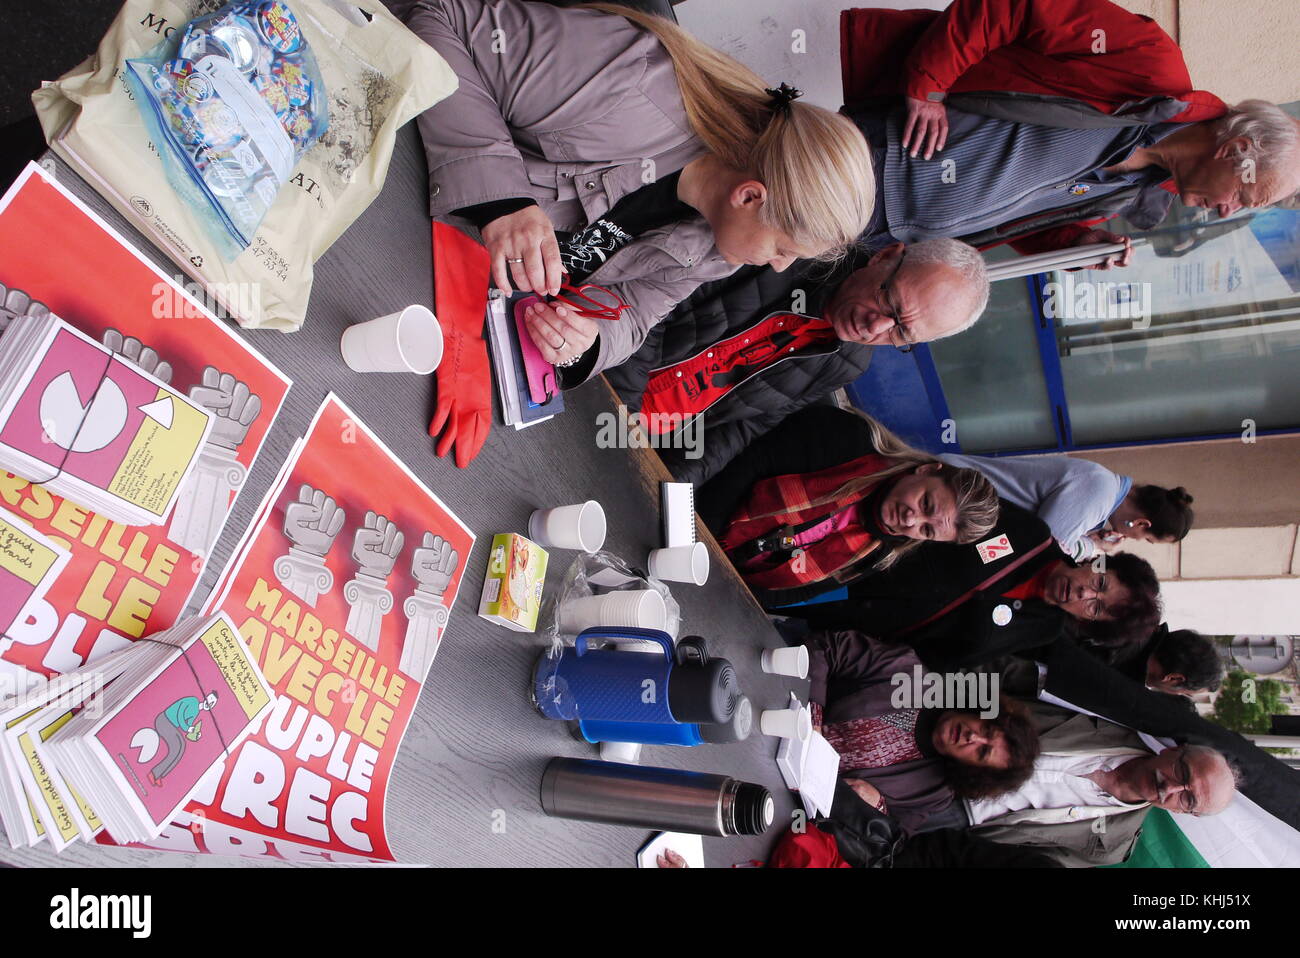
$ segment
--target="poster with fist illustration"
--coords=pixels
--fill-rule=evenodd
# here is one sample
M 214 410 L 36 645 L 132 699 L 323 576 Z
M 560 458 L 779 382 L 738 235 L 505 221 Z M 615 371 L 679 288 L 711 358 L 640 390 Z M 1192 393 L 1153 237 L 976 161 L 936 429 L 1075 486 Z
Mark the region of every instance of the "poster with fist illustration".
M 392 859 L 383 822 L 384 799 L 395 756 L 448 621 L 475 535 L 335 397 L 329 396 L 258 512 L 256 521 L 224 574 L 205 612 L 228 612 L 277 696 L 269 718 L 226 762 L 221 778 L 188 810 L 207 830 L 315 848 L 336 861 Z M 195 851 L 208 851 L 201 830 L 192 833 Z

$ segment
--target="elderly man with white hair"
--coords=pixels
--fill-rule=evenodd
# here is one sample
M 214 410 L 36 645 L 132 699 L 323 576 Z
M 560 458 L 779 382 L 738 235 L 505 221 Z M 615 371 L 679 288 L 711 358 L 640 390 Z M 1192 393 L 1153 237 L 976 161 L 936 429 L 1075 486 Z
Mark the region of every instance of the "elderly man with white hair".
M 1041 748 L 1028 781 L 1013 792 L 965 803 L 967 815 L 975 835 L 998 842 L 1033 846 L 1069 868 L 1122 863 L 1136 846 L 1142 823 L 1152 807 L 1179 815 L 1217 815 L 1226 809 L 1237 792 L 1238 773 L 1221 752 L 1200 744 L 1181 744 L 1155 753 L 1137 732 L 1093 716 L 1035 702 L 1031 709 Z
M 974 324 L 988 303 L 989 281 L 983 259 L 974 248 L 953 239 L 931 238 L 909 246 L 896 242 L 876 251 L 860 250 L 835 267 L 803 260 L 786 272 L 742 270 L 734 277 L 706 285 L 685 301 L 628 362 L 606 374 L 631 409 L 638 410 L 673 472 L 684 481 L 705 482 L 749 443 L 793 413 L 861 376 L 875 347 L 890 346 L 902 350 L 961 332 Z
M 846 109 L 872 145 L 879 194 L 869 234 L 873 242 L 913 242 L 931 236 L 957 237 L 981 249 L 1007 242 L 1024 254 L 1129 239 L 1096 227 L 1105 220 L 1122 215 L 1137 229 L 1151 229 L 1164 218 L 1176 193 L 1187 206 L 1217 210 L 1220 216 L 1282 202 L 1300 190 L 1300 135 L 1295 121 L 1273 103 L 1250 99 L 1231 107 L 1211 93 L 1194 89 L 1179 45 L 1154 22 L 1106 0 L 952 0 L 942 12 L 864 8 L 846 11 L 841 23 Z M 1131 246 L 1098 267 L 1128 264 Z

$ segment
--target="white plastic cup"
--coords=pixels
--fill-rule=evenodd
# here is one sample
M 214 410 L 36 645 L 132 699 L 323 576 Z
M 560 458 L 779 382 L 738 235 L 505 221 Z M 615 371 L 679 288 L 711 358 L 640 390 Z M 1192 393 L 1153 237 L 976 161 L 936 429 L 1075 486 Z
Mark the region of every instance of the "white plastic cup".
M 600 758 L 604 761 L 635 765 L 639 763 L 642 745 L 638 743 L 602 742 L 599 747 Z
M 344 361 L 352 370 L 360 372 L 411 372 L 424 375 L 431 373 L 437 368 L 443 355 L 444 344 L 442 330 L 434 314 L 423 305 L 411 305 L 398 312 L 349 327 L 343 334 L 340 346 Z
M 706 583 L 710 568 L 710 560 L 707 546 L 702 542 L 697 542 L 692 545 L 668 548 L 655 549 L 649 553 L 648 568 L 651 577 L 664 581 L 682 582 L 700 586 Z
M 763 650 L 760 657 L 760 663 L 763 673 L 776 674 L 803 679 L 807 678 L 809 667 L 809 654 L 805 645 L 795 647 Z
M 661 594 L 654 590 L 632 590 L 574 599 L 563 604 L 557 612 L 557 625 L 562 633 L 577 634 L 588 628 L 607 627 L 623 628 L 634 627 L 663 630 L 666 624 L 666 606 Z
M 572 549 L 593 553 L 599 551 L 604 542 L 606 534 L 606 519 L 601 505 L 595 499 L 583 503 L 533 511 L 528 524 L 528 538 L 545 547 Z
M 806 741 L 811 738 L 812 730 L 811 717 L 807 709 L 788 709 L 764 710 L 760 715 L 760 730 L 764 735 Z

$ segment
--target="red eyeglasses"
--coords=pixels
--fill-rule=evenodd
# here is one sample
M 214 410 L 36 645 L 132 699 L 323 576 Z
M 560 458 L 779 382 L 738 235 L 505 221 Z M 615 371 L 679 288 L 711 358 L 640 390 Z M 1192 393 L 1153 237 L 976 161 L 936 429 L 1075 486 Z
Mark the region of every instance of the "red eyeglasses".
M 582 315 L 613 322 L 620 319 L 622 312 L 630 308 L 616 294 L 605 288 L 591 284 L 581 284 L 575 287 L 564 281 L 561 287 L 561 293 L 553 298 L 553 302 L 563 303 Z

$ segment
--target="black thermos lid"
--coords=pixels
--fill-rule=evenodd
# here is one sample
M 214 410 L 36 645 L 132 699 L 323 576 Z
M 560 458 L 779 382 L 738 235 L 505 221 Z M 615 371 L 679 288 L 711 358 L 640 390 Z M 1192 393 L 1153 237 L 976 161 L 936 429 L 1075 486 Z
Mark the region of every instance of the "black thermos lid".
M 730 721 L 740 691 L 734 667 L 727 659 L 711 659 L 704 663 L 687 662 L 674 667 L 669 678 L 669 706 L 674 719 L 683 723 L 717 724 Z

